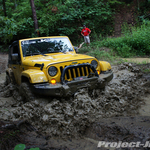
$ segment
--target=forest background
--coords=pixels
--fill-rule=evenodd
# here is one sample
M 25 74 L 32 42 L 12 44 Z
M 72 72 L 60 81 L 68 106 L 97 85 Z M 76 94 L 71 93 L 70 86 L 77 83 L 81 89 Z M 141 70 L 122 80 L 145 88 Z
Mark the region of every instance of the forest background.
M 149 22 L 150 14 L 150 0 L 54 0 L 51 1 L 47 0 L 0 0 L 0 51 L 8 51 L 8 46 L 15 40 L 26 38 L 41 36 L 41 37 L 46 36 L 64 35 L 69 37 L 74 45 L 77 45 L 84 41 L 81 35 L 82 25 L 85 24 L 92 30 L 91 37 L 91 45 L 88 49 L 85 44 L 81 50 L 80 53 L 87 53 L 94 56 L 112 58 L 112 54 L 114 56 L 128 57 L 135 56 L 146 56 L 150 55 L 150 20 Z

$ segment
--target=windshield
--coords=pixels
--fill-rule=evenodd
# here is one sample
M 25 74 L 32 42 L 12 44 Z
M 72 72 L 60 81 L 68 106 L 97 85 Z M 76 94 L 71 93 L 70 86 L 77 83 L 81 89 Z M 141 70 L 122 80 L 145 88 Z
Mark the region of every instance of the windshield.
M 68 52 L 73 51 L 72 45 L 71 44 L 69 40 L 67 39 L 69 38 L 44 38 L 46 39 L 42 39 L 26 40 L 21 42 L 22 52 L 23 50 L 23 55 L 24 57 L 33 55 L 46 54 L 51 53 Z

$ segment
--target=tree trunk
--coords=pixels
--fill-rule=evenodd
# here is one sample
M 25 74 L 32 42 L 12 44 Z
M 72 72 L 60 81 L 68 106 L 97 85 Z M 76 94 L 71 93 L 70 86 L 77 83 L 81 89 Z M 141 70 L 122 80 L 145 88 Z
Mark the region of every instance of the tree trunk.
M 16 0 L 14 0 L 14 7 L 16 10 L 17 5 Z
M 6 11 L 5 0 L 3 0 L 3 9 L 5 17 L 7 16 Z
M 39 29 L 38 28 L 38 23 L 36 13 L 34 2 L 34 0 L 30 0 L 32 11 L 33 18 L 35 30 Z

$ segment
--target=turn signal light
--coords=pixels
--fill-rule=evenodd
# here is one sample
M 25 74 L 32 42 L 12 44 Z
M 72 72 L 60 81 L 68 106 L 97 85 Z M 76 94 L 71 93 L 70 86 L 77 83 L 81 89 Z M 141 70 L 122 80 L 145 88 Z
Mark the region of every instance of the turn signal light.
M 54 79 L 52 79 L 51 82 L 51 84 L 56 84 L 56 80 Z
M 97 71 L 98 75 L 100 75 L 100 71 L 98 69 Z

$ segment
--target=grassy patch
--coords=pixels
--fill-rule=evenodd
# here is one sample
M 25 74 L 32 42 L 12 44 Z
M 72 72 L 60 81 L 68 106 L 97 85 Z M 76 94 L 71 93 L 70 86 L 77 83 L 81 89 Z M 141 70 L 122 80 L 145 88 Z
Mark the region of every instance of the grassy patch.
M 83 45 L 83 46 L 80 50 L 79 48 L 79 53 L 82 54 L 90 55 L 91 56 L 95 57 L 99 60 L 103 61 L 107 61 L 113 63 L 118 63 L 116 62 L 120 61 L 119 57 L 116 56 L 114 52 L 110 49 L 105 47 L 99 47 L 98 43 L 96 46 L 95 43 L 96 42 L 93 43 L 89 46 Z
M 146 61 L 143 61 L 141 62 L 137 64 L 148 64 L 150 62 Z
M 85 43 L 81 49 L 79 49 L 79 53 L 90 55 L 95 57 L 99 59 L 100 60 L 105 60 L 110 62 L 114 64 L 118 63 L 127 62 L 133 62 L 135 63 L 134 59 L 130 61 L 129 60 L 121 59 L 122 58 L 133 58 L 133 57 L 150 55 L 150 22 L 146 23 L 142 23 L 144 24 L 140 27 L 134 27 L 130 30 L 126 29 L 123 33 L 124 33 L 123 36 L 116 38 L 107 38 L 99 40 L 98 40 L 91 42 L 90 46 L 88 48 Z M 143 61 L 142 64 L 146 64 L 148 63 L 147 61 Z
M 117 55 L 122 57 L 125 58 L 136 56 L 139 56 L 150 55 L 150 22 L 146 24 L 144 22 L 143 25 L 140 27 L 134 27 L 130 30 L 132 31 L 128 30 L 124 31 L 124 35 L 122 37 L 114 38 L 107 38 L 101 41 L 97 41 L 92 44 L 99 47 L 107 47 L 113 50 Z
M 103 51 L 97 50 L 93 50 L 95 51 L 91 51 L 87 53 L 87 54 L 95 57 L 100 60 L 108 60 L 113 61 L 114 59 L 114 58 L 110 53 Z

